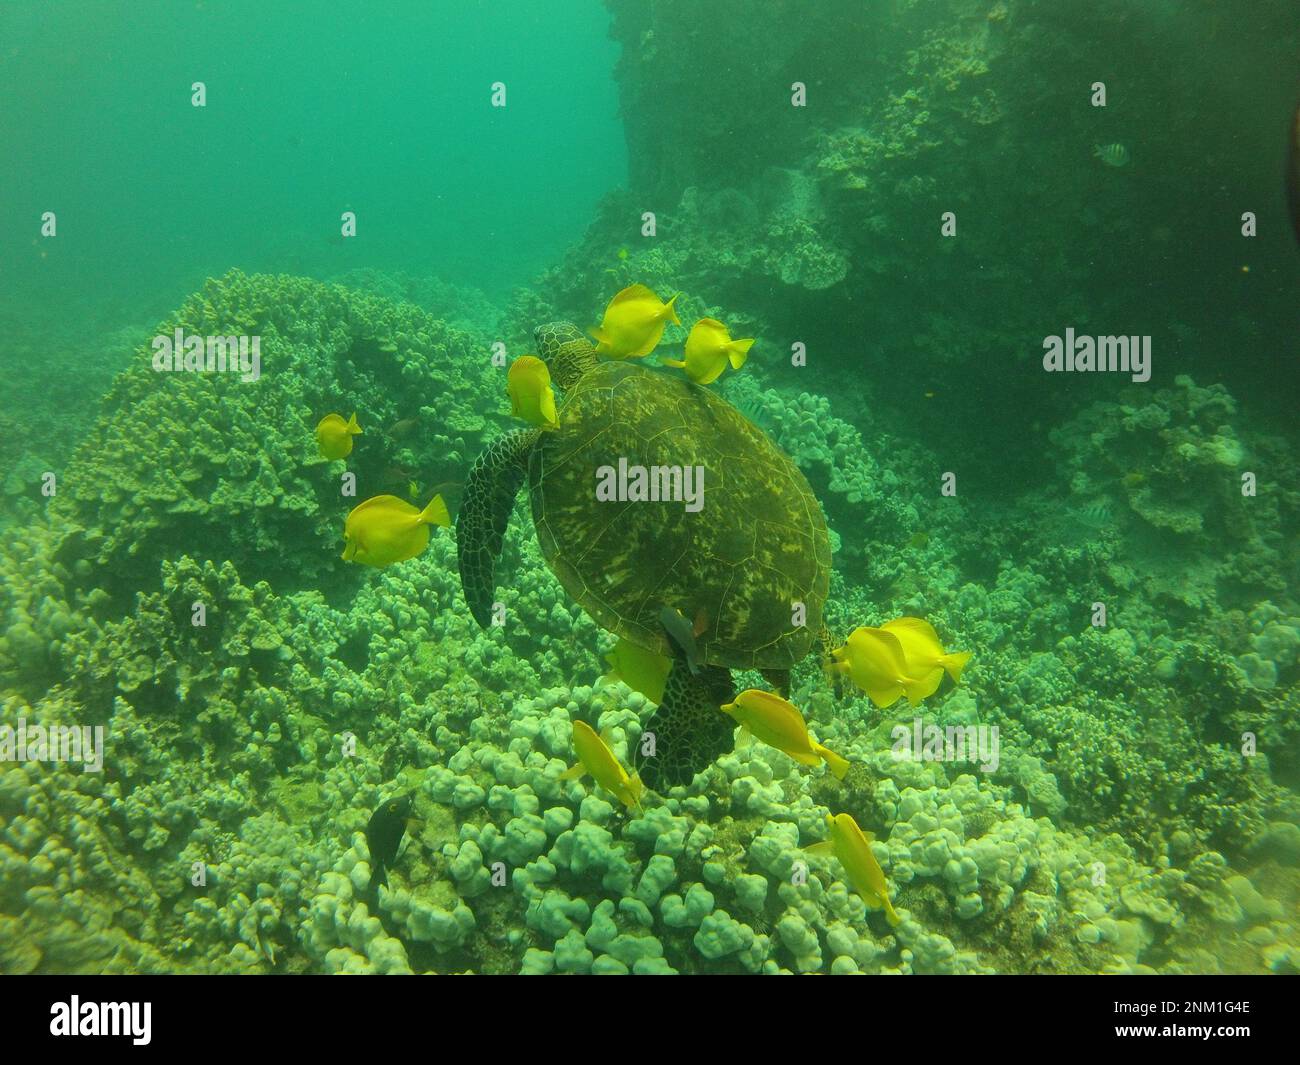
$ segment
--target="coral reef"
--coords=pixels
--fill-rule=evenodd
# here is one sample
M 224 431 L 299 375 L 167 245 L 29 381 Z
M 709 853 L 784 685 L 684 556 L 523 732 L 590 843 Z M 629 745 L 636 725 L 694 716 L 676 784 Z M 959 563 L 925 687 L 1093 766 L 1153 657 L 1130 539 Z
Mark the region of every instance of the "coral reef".
M 302 431 L 331 410 L 355 411 L 370 437 L 350 469 L 357 474 L 359 499 L 384 489 L 387 469 L 412 469 L 427 485 L 459 472 L 480 447 L 497 399 L 487 340 L 454 330 L 413 306 L 302 279 L 231 274 L 210 282 L 157 328 L 160 336 L 258 335 L 261 340 L 261 377 L 251 382 L 236 373 L 156 373 L 149 346 L 143 344 L 104 400 L 108 410 L 75 453 L 62 478 L 62 489 L 52 503 L 52 513 L 86 543 L 75 551 L 95 563 L 95 579 L 103 586 L 124 585 L 178 543 L 272 580 L 320 581 L 338 534 L 341 465 L 331 465 Z M 423 431 L 396 440 L 385 429 L 410 417 L 418 419 Z
M 6 971 L 859 973 L 1296 971 L 1300 866 L 1294 774 L 1298 608 L 1290 598 L 1261 599 L 1247 572 L 1290 573 L 1294 501 L 1279 489 L 1256 512 L 1248 532 L 1228 532 L 1233 493 L 1209 491 L 1226 455 L 1281 454 L 1278 441 L 1241 427 L 1227 393 L 1183 383 L 1116 410 L 1087 409 L 1062 437 L 1072 497 L 1106 496 L 1103 527 L 1077 545 L 1036 543 L 982 577 L 978 557 L 1037 513 L 1032 497 L 995 529 L 956 500 L 935 500 L 935 457 L 813 393 L 785 393 L 742 378 L 727 393 L 795 457 L 822 495 L 838 545 L 829 619 L 838 628 L 918 611 L 977 656 L 958 690 L 918 710 L 831 697 L 812 662 L 797 671 L 794 694 L 825 742 L 855 763 L 843 783 L 760 745 L 739 746 L 686 788 L 627 812 L 591 783 L 561 781 L 575 719 L 604 729 L 625 759 L 649 706 L 622 686 L 590 688 L 611 640 L 569 601 L 544 565 L 527 520 L 511 524 L 502 569 L 508 624 L 482 633 L 461 608 L 452 536 L 440 533 L 417 560 L 350 578 L 333 573 L 340 504 L 327 496 L 334 471 L 311 455 L 305 407 L 282 425 L 283 477 L 310 506 L 294 510 L 283 491 L 257 503 L 211 474 L 137 496 L 87 488 L 79 472 L 54 517 L 75 513 L 90 531 L 60 536 L 39 522 L 5 545 L 1 584 L 7 616 L 3 721 L 103 724 L 109 753 L 102 776 L 72 764 L 6 764 L 0 772 L 0 956 Z M 458 361 L 402 362 L 403 336 L 469 343 L 409 306 L 314 283 L 232 276 L 207 294 L 274 291 L 327 308 L 347 389 L 285 369 L 275 396 L 349 394 L 377 426 L 399 413 L 379 383 L 391 372 L 446 386 L 437 445 L 462 456 L 490 431 L 491 377 Z M 1114 530 L 1177 511 L 1197 477 L 1205 506 L 1172 550 L 1171 565 L 1212 567 L 1195 619 L 1161 615 L 1158 571 L 1126 576 Z M 869 831 L 902 920 L 895 929 L 850 890 L 837 863 L 809 855 L 829 812 L 848 811 Z M 998 725 L 1002 747 L 997 768 L 896 758 L 890 731 L 918 714 L 939 725 Z M 381 799 L 412 791 L 416 820 L 384 886 L 375 885 L 363 828 Z M 144 397 L 110 410 L 71 468 L 92 470 L 105 443 L 140 435 L 154 409 Z M 171 419 L 167 454 L 197 456 L 211 422 Z M 356 349 L 348 313 L 408 327 Z M 248 522 L 242 535 L 202 523 L 218 492 Z M 301 574 L 271 572 L 254 544 L 272 535 Z M 1115 621 L 1096 630 L 1083 619 L 1094 596 L 1116 595 Z M 1160 448 L 1139 485 L 1118 474 L 1156 441 Z M 97 588 L 101 567 L 121 563 L 111 594 Z M 132 556 L 132 542 L 149 543 L 155 568 Z M 1241 733 L 1255 735 L 1259 752 L 1242 757 Z M 116 394 L 144 387 L 128 369 Z
M 629 188 L 612 193 L 568 253 L 502 306 L 445 279 L 362 268 L 322 281 L 233 271 L 209 281 L 152 331 L 260 337 L 261 375 L 155 372 L 146 329 L 109 333 L 101 377 L 49 390 L 62 415 L 43 448 L 26 447 L 41 412 L 6 409 L 0 584 L 0 725 L 103 727 L 107 751 L 102 774 L 65 761 L 0 761 L 0 971 L 296 973 L 1296 973 L 1300 968 L 1300 468 L 1293 443 L 1254 417 L 1215 353 L 1283 350 L 1262 323 L 1219 312 L 1220 277 L 1172 254 L 1174 232 L 1204 232 L 1196 188 L 1239 164 L 1186 107 L 1213 73 L 1178 49 L 1126 70 L 1112 109 L 1085 106 L 1093 56 L 1145 31 L 1150 12 L 1104 0 L 1083 28 L 1051 0 L 712 3 L 727 39 L 702 31 L 694 0 L 608 0 L 629 149 Z M 676 354 L 692 321 L 709 315 L 757 341 L 747 365 L 715 386 L 796 461 L 823 502 L 836 564 L 825 618 L 834 635 L 903 615 L 922 616 L 973 658 L 959 685 L 914 708 L 831 691 L 814 660 L 795 669 L 791 694 L 823 742 L 853 762 L 843 782 L 758 744 L 740 744 L 686 787 L 627 811 L 591 782 L 564 779 L 576 720 L 603 731 L 626 763 L 651 708 L 636 692 L 596 682 L 613 641 L 567 597 L 544 563 L 521 503 L 498 569 L 506 624 L 479 631 L 461 601 L 453 530 L 437 530 L 421 556 L 377 571 L 340 560 L 343 515 L 374 493 L 455 500 L 471 460 L 511 422 L 493 344 L 528 353 L 534 325 L 560 317 L 588 326 L 615 292 L 634 282 L 680 296 L 658 355 Z M 1137 387 L 1105 374 L 1043 384 L 1040 340 L 1072 323 L 1159 337 L 1153 380 Z M 851 888 L 840 864 L 809 851 L 843 811 L 868 831 L 900 922 L 894 927 Z M 999 730 L 992 761 L 897 756 L 897 737 L 920 727 Z M 409 792 L 414 817 L 381 885 L 365 834 L 373 810 Z M 355 413 L 364 430 L 348 460 L 321 459 L 311 429 L 326 412 Z M 1092 160 L 1095 142 L 1132 144 L 1133 167 L 1120 171 Z M 1266 2 L 1255 20 L 1294 40 L 1292 13 Z M 1232 12 L 1204 12 L 1207 25 L 1228 34 Z M 48 501 L 33 485 L 55 472 Z

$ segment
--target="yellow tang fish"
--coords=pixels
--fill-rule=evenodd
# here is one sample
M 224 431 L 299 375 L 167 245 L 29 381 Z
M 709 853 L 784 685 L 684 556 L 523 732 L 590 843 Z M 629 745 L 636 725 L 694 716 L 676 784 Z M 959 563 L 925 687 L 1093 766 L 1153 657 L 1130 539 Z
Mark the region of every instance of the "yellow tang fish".
M 315 436 L 319 452 L 324 458 L 332 460 L 347 458 L 353 448 L 353 436 L 360 435 L 362 431 L 357 422 L 354 412 L 346 423 L 339 414 L 331 413 L 320 420 L 315 430 Z
M 922 619 L 911 617 L 904 617 L 885 623 L 881 629 L 893 633 L 898 639 L 902 647 L 907 672 L 912 675 L 928 677 L 936 670 L 946 671 L 954 683 L 959 682 L 963 669 L 972 656 L 972 652 L 960 652 L 946 653 L 937 633 L 929 623 Z
M 635 772 L 629 775 L 612 752 L 604 739 L 585 723 L 579 720 L 573 722 L 573 743 L 578 759 L 577 763 L 560 775 L 560 780 L 574 780 L 588 774 L 601 786 L 610 792 L 629 808 L 640 809 L 644 787 L 639 777 Z
M 739 370 L 745 362 L 754 339 L 732 339 L 723 323 L 711 318 L 703 318 L 695 323 L 686 341 L 684 361 L 664 359 L 664 365 L 685 369 L 686 375 L 698 384 L 706 385 L 719 378 L 729 361 L 733 370 Z
M 379 495 L 364 501 L 348 514 L 345 524 L 345 548 L 341 558 L 346 561 L 353 561 L 379 567 L 413 558 L 423 552 L 429 542 L 429 525 L 447 526 L 451 524 L 449 512 L 441 496 L 437 494 L 423 510 L 393 495 Z
M 590 330 L 591 335 L 597 340 L 597 353 L 615 359 L 643 357 L 651 353 L 660 340 L 667 323 L 681 324 L 673 307 L 677 294 L 666 303 L 662 302 L 653 291 L 643 285 L 635 284 L 625 288 L 613 297 L 606 309 L 601 325 Z
M 866 693 L 877 707 L 887 708 L 905 694 L 914 706 L 935 692 L 942 678 L 942 669 L 934 669 L 930 675 L 918 677 L 909 673 L 900 640 L 895 633 L 885 629 L 862 626 L 853 631 L 844 645 L 832 652 L 832 667 L 842 673 L 847 674 L 857 686 Z
M 544 361 L 531 354 L 515 358 L 508 372 L 507 389 L 512 405 L 512 415 L 534 425 L 549 429 L 557 429 L 559 424 L 554 393 L 548 368 Z
M 621 636 L 614 648 L 605 657 L 611 668 L 601 679 L 602 683 L 622 682 L 656 704 L 661 703 L 668 674 L 672 664 L 670 658 L 632 643 Z
M 849 814 L 828 815 L 826 819 L 830 834 L 829 840 L 804 848 L 810 854 L 834 855 L 842 865 L 854 890 L 873 908 L 883 908 L 890 924 L 895 926 L 901 922 L 890 901 L 886 878 L 870 846 L 871 834 L 864 834 L 853 818 Z
M 721 710 L 733 718 L 741 727 L 742 731 L 786 754 L 801 764 L 815 766 L 824 760 L 836 779 L 843 779 L 849 768 L 849 762 L 820 744 L 809 735 L 803 716 L 793 704 L 772 693 L 756 689 L 748 689 L 738 694 L 733 702 L 722 706 Z

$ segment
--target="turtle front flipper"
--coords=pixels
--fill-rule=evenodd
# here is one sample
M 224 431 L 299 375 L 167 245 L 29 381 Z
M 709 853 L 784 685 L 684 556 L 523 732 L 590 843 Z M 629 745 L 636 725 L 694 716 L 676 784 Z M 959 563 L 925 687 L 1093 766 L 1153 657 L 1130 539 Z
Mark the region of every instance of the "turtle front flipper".
M 704 665 L 693 675 L 684 657 L 677 656 L 667 679 L 662 701 L 643 725 L 643 741 L 637 747 L 634 761 L 642 782 L 653 790 L 662 792 L 672 786 L 690 784 L 694 776 L 733 748 L 734 721 L 719 708 L 734 699 L 735 689 L 730 670 Z M 653 754 L 644 756 L 646 733 L 654 733 Z
M 503 547 L 504 537 L 518 492 L 526 480 L 529 455 L 540 434 L 538 430 L 518 430 L 496 438 L 479 457 L 470 472 L 456 523 L 459 567 L 464 597 L 476 622 L 483 628 L 489 627 L 495 594 L 494 569 Z

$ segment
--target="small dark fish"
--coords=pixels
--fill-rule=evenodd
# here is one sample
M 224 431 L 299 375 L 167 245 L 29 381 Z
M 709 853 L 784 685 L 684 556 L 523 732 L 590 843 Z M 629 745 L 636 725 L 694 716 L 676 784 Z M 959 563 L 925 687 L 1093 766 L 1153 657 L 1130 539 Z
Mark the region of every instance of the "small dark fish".
M 419 426 L 419 419 L 415 417 L 411 417 L 402 419 L 393 424 L 388 430 L 388 435 L 393 438 L 398 439 L 405 437 L 414 431 Z
M 693 675 L 699 675 L 699 656 L 696 640 L 697 631 L 690 621 L 678 610 L 666 606 L 661 609 L 659 619 L 669 640 L 680 656 L 684 657 Z
M 771 427 L 767 409 L 759 397 L 750 395 L 733 402 L 733 406 L 752 424 L 758 428 L 766 431 Z
M 450 480 L 435 483 L 427 487 L 420 486 L 417 493 L 421 506 L 435 495 L 441 495 L 454 522 L 462 500 L 464 486 L 462 482 Z M 417 482 L 418 486 L 422 483 Z
M 392 465 L 384 468 L 380 474 L 380 482 L 382 486 L 404 485 L 415 477 L 416 473 L 399 465 Z
M 372 869 L 372 885 L 376 890 L 379 885 L 387 883 L 387 870 L 395 860 L 406 830 L 407 820 L 411 812 L 413 793 L 408 793 L 383 802 L 374 812 L 367 825 L 366 834 Z
M 433 484 L 428 491 L 432 494 L 441 494 L 450 508 L 454 500 L 458 502 L 463 492 L 464 486 L 462 482 L 454 480 L 445 480 Z
M 1300 104 L 1298 104 L 1291 121 L 1290 142 L 1287 166 L 1286 190 L 1293 229 L 1297 242 L 1300 242 Z

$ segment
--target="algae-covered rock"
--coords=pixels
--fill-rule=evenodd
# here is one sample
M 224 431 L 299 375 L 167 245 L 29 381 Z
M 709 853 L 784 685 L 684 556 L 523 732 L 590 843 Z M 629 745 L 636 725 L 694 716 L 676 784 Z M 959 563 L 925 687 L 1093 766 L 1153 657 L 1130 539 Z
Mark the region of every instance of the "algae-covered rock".
M 104 412 L 69 464 L 51 511 L 64 523 L 94 532 L 97 542 L 89 556 L 99 580 L 117 589 L 179 551 L 236 565 L 252 579 L 307 586 L 337 573 L 342 518 L 357 501 L 416 479 L 428 485 L 462 476 L 431 443 L 387 434 L 386 429 L 412 413 L 417 400 L 437 399 L 445 430 L 472 453 L 482 441 L 499 382 L 489 360 L 488 342 L 447 326 L 411 305 L 300 278 L 244 274 L 236 270 L 207 284 L 157 327 L 159 336 L 258 336 L 261 366 L 257 375 L 232 372 L 157 372 L 152 347 L 143 342 L 104 400 Z M 364 431 L 347 463 L 325 461 L 317 452 L 312 430 L 326 412 L 355 412 Z M 385 337 L 400 331 L 428 337 L 424 350 L 403 350 Z M 340 476 L 346 468 L 358 477 L 355 497 L 341 495 Z M 392 467 L 411 471 L 412 477 L 389 476 Z

